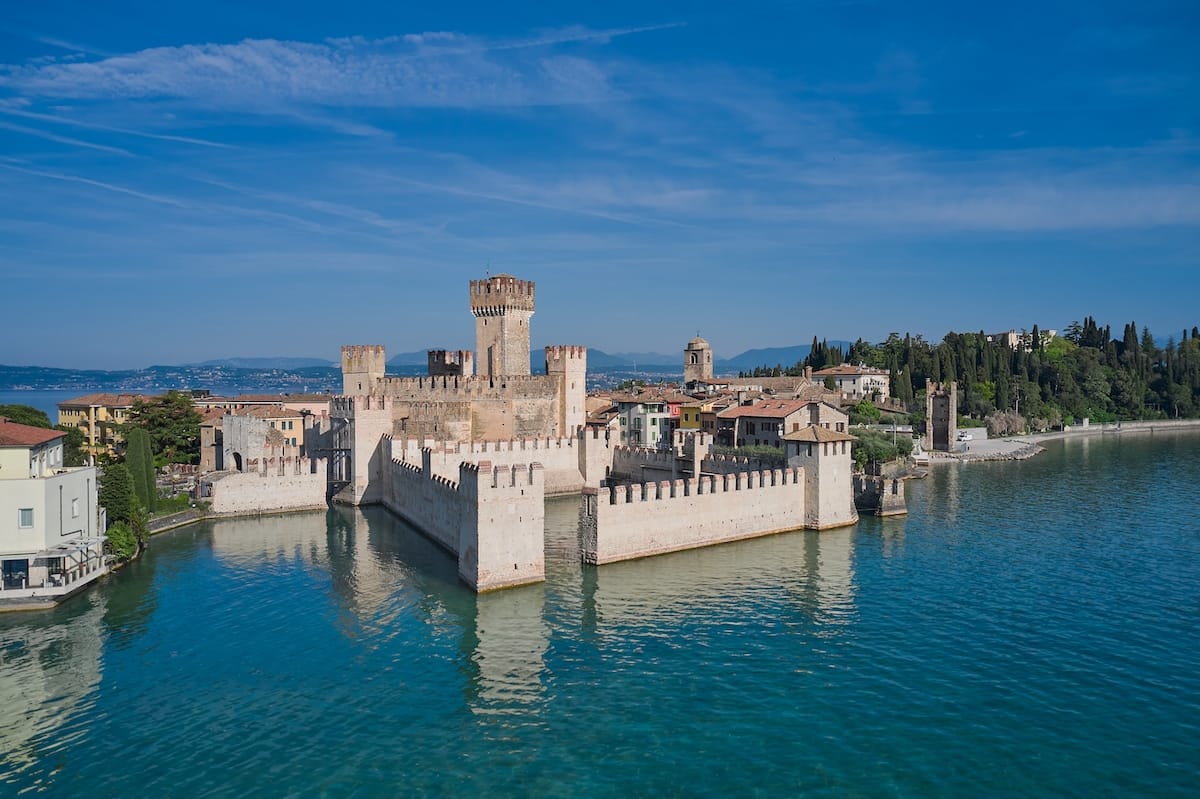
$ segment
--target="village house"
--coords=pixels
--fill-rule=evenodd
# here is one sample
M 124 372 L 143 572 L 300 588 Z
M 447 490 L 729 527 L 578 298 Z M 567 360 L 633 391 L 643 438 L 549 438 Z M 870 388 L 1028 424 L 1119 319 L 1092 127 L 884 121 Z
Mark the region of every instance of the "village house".
M 104 515 L 97 503 L 97 474 L 94 466 L 66 467 L 63 460 L 65 432 L 19 424 L 0 417 L 0 599 L 58 598 L 70 593 L 106 572 L 103 550 Z
M 850 402 L 855 402 L 865 399 L 872 400 L 886 398 L 890 395 L 890 379 L 888 371 L 860 365 L 841 364 L 837 366 L 824 369 L 813 372 L 813 378 L 819 383 L 831 378 L 842 398 Z
M 782 448 L 785 435 L 810 426 L 821 427 L 845 434 L 849 416 L 829 403 L 803 400 L 790 400 L 765 398 L 750 404 L 733 405 L 718 413 L 717 441 L 730 447 L 765 446 Z

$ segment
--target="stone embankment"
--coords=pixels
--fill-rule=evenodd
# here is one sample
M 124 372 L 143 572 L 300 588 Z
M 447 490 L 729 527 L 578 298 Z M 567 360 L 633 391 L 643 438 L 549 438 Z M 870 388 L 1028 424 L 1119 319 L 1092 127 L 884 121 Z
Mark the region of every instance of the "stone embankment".
M 1155 420 L 1151 421 L 1123 422 L 1072 427 L 1066 430 L 1008 438 L 986 439 L 964 443 L 960 451 L 949 453 L 938 452 L 930 453 L 930 464 L 983 461 L 1010 461 L 1027 459 L 1043 451 L 1042 443 L 1058 439 L 1069 439 L 1093 436 L 1140 435 L 1159 433 L 1173 433 L 1200 429 L 1200 420 Z

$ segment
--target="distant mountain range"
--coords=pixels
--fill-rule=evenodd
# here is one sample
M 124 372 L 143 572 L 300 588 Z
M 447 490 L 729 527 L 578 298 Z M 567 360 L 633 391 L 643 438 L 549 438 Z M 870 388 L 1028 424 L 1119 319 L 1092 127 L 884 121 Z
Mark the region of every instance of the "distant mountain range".
M 340 367 L 339 363 L 325 359 L 298 357 L 260 357 L 258 358 L 234 358 L 211 360 L 193 364 L 185 364 L 185 366 L 206 367 L 217 367 L 245 369 L 290 370 L 317 367 Z
M 266 393 L 335 392 L 341 389 L 340 365 L 335 362 L 316 358 L 263 357 L 216 359 L 200 363 L 174 366 L 158 365 L 139 370 L 108 371 L 64 369 L 35 366 L 0 366 L 0 390 L 34 390 L 146 392 L 174 389 L 206 389 L 216 392 L 261 392 Z M 596 349 L 588 349 L 588 367 L 590 373 L 629 376 L 649 374 L 668 379 L 682 374 L 682 352 L 674 355 L 650 352 L 610 354 Z M 792 366 L 806 357 L 811 349 L 810 344 L 785 347 L 751 349 L 732 358 L 715 360 L 714 371 L 717 375 L 727 375 L 760 367 Z M 405 375 L 423 374 L 427 363 L 426 351 L 397 354 L 387 361 L 390 372 Z M 531 371 L 536 374 L 544 371 L 544 356 L 540 349 L 531 353 Z M 851 342 L 830 342 L 847 348 Z

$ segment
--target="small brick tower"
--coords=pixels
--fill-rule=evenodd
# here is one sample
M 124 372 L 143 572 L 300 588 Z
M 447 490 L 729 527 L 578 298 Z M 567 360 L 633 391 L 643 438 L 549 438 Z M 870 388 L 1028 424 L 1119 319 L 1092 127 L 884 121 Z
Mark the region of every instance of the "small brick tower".
M 533 282 L 520 280 L 511 275 L 502 274 L 470 282 L 470 309 L 476 320 L 476 367 L 479 377 L 530 375 L 530 340 L 529 321 L 534 312 L 535 287 Z

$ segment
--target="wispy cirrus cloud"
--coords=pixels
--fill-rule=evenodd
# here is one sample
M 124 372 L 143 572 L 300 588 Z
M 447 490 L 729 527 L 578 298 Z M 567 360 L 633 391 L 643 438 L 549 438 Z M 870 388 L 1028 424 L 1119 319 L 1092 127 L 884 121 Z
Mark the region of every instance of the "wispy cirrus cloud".
M 0 113 L 32 120 L 48 122 L 55 124 L 133 136 L 143 138 L 225 149 L 234 148 L 230 144 L 192 137 L 157 133 L 108 125 L 61 116 L 27 111 L 16 108 L 0 105 Z M 72 141 L 83 146 L 98 147 L 92 143 Z
M 84 61 L 72 60 L 0 67 L 0 87 L 24 97 L 91 101 L 181 99 L 216 107 L 275 110 L 280 105 L 395 107 L 500 107 L 589 103 L 620 95 L 600 61 L 559 52 L 566 45 L 603 44 L 614 37 L 658 29 L 649 27 L 599 31 L 580 29 L 515 41 L 492 41 L 455 34 L 427 34 L 379 39 L 345 38 L 318 43 L 252 38 L 231 44 L 200 44 L 152 48 L 132 53 Z
M 6 130 L 51 141 L 76 147 L 80 147 L 127 157 L 133 155 L 128 151 L 123 149 L 69 137 L 38 129 L 6 122 L 0 121 L 0 129 Z

